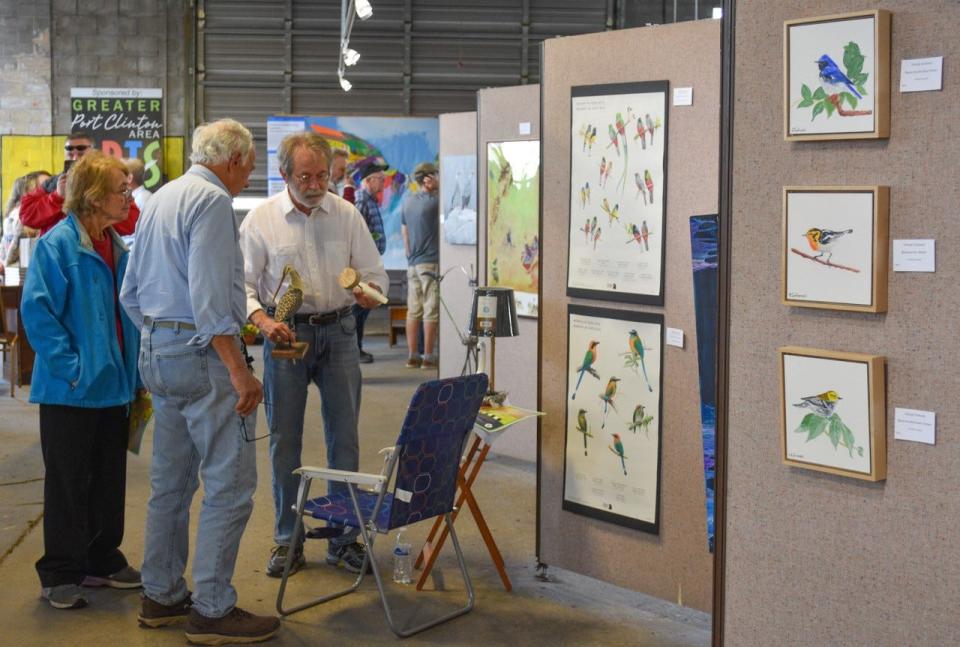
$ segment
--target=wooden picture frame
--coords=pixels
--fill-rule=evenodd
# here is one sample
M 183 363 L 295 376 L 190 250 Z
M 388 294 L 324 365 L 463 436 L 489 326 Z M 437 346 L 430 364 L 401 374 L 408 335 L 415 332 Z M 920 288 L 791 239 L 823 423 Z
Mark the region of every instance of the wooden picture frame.
M 568 305 L 567 375 L 562 509 L 611 523 L 659 535 L 662 449 L 664 319 L 662 314 Z
M 885 357 L 874 355 L 795 347 L 781 347 L 779 351 L 779 361 L 781 412 L 781 461 L 787 465 L 869 481 L 880 481 L 886 479 L 886 428 Z
M 802 307 L 877 313 L 885 312 L 887 308 L 889 257 L 889 186 L 788 186 L 783 188 L 781 300 L 784 305 Z
M 669 80 L 659 80 L 572 87 L 570 99 L 570 192 L 568 234 L 567 296 L 660 306 L 664 304 L 669 127 Z
M 784 21 L 784 136 L 786 141 L 805 141 L 888 138 L 890 130 L 890 86 L 891 12 L 879 9 Z

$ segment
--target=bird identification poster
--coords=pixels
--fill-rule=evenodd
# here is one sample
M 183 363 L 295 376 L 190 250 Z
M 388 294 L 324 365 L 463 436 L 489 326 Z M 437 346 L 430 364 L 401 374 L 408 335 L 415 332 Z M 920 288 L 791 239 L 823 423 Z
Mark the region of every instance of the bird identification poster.
M 889 13 L 877 11 L 788 21 L 785 25 L 785 52 L 786 138 L 857 138 L 885 136 L 888 128 L 889 76 Z
M 514 289 L 518 315 L 536 318 L 538 314 L 539 268 L 539 181 L 540 153 L 538 140 L 493 142 L 487 143 L 487 225 L 486 284 L 490 286 L 509 287 Z
M 645 82 L 572 87 L 571 92 L 571 153 L 567 296 L 662 305 L 664 288 L 665 220 L 668 81 Z
M 657 314 L 619 311 L 580 306 L 569 306 L 565 453 L 563 509 L 654 534 L 659 534 L 660 450 L 661 446 L 663 317 Z

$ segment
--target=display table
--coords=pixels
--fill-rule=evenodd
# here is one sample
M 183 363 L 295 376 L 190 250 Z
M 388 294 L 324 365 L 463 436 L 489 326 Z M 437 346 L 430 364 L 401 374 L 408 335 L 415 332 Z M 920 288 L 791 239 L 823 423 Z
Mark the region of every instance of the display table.
M 472 487 L 491 447 L 492 443 L 510 427 L 520 421 L 544 413 L 510 406 L 491 407 L 483 405 L 471 433 L 473 437 L 469 450 L 463 460 L 458 475 L 458 492 L 451 518 L 455 522 L 465 502 L 470 510 L 506 591 L 512 591 L 512 585 L 505 569 L 504 561 L 472 491 Z M 441 516 L 437 518 L 415 563 L 415 567 L 422 570 L 416 585 L 416 590 L 422 590 L 449 533 Z
M 22 294 L 22 285 L 3 285 L 0 289 L 2 296 L 2 306 L 3 310 L 0 314 L 3 318 L 4 330 L 16 331 L 18 335 L 18 348 L 17 375 L 11 375 L 10 378 L 16 380 L 16 385 L 30 385 L 35 354 L 27 339 L 20 315 L 20 305 Z

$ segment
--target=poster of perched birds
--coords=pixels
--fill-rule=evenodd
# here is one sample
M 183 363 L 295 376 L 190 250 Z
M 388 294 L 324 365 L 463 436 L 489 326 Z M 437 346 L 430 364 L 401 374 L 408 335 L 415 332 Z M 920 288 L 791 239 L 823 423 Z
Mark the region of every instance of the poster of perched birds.
M 888 187 L 867 186 L 863 187 L 784 187 L 783 301 L 786 305 L 872 312 L 886 311 L 888 251 Z
M 667 105 L 669 81 L 644 82 L 572 87 L 571 92 L 571 159 L 567 294 L 573 296 L 658 305 L 663 305 L 665 240 L 666 154 L 668 138 Z
M 782 380 L 782 441 L 783 461 L 790 465 L 851 476 L 867 480 L 885 479 L 885 436 L 884 357 L 804 348 L 786 347 L 780 349 Z
M 487 285 L 513 288 L 519 316 L 538 317 L 538 295 L 540 270 L 539 209 L 539 181 L 540 157 L 538 140 L 491 142 L 487 144 L 487 275 Z
M 568 340 L 566 430 L 563 509 L 656 534 L 659 530 L 659 472 L 661 443 L 663 318 L 660 314 L 621 311 L 570 305 L 568 312 Z
M 881 9 L 827 17 L 792 20 L 785 22 L 785 132 L 787 139 L 872 138 L 889 136 L 889 73 L 890 13 Z

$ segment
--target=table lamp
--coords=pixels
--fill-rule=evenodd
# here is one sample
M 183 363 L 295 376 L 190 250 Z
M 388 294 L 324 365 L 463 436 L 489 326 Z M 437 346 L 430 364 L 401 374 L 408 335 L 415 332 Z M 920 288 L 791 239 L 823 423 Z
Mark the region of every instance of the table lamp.
M 479 337 L 488 337 L 491 341 L 489 381 L 489 390 L 490 394 L 495 394 L 495 338 L 500 337 L 510 337 L 519 335 L 517 312 L 513 289 L 501 287 L 480 286 L 475 288 L 470 321 L 470 334 Z

